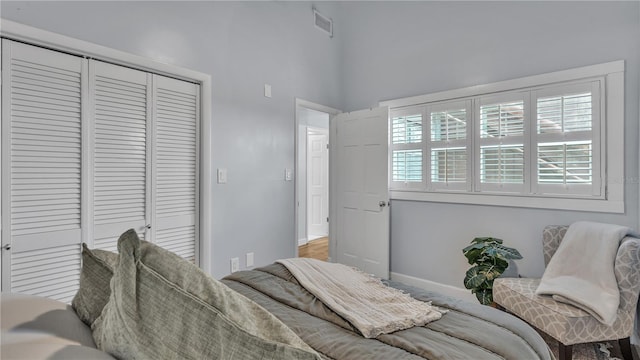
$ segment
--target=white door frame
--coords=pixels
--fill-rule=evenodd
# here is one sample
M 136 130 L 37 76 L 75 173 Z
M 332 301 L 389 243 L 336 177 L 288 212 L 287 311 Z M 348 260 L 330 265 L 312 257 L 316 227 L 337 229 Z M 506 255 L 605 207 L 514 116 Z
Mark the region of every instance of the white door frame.
M 294 109 L 294 173 L 296 176 L 294 183 L 294 206 L 295 212 L 293 242 L 295 250 L 294 255 L 298 257 L 298 235 L 300 223 L 298 208 L 299 206 L 301 188 L 299 188 L 297 175 L 299 170 L 298 167 L 298 148 L 301 140 L 299 134 L 300 119 L 299 116 L 299 109 L 304 108 L 322 112 L 329 114 L 330 117 L 337 114 L 341 113 L 341 111 L 336 109 L 299 98 L 295 98 Z M 332 244 L 331 235 L 332 228 L 330 222 L 329 227 L 329 240 L 330 244 L 329 249 L 329 261 L 331 261 L 333 254 L 332 249 L 335 248 Z M 329 206 L 329 213 L 331 218 L 332 207 L 330 203 Z M 331 132 L 329 132 L 329 143 L 331 140 Z M 329 163 L 331 163 L 331 154 L 329 154 Z M 333 190 L 329 187 L 329 194 Z

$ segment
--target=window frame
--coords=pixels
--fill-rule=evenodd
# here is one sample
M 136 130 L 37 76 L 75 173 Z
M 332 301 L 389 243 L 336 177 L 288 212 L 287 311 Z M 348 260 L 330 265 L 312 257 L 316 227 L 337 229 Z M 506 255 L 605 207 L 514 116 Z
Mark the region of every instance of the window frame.
M 611 62 L 459 89 L 380 102 L 380 106 L 389 106 L 391 113 L 403 108 L 424 106 L 423 126 L 423 182 L 409 188 L 399 188 L 389 181 L 391 199 L 405 200 L 518 207 L 620 213 L 624 213 L 624 81 L 625 64 L 623 59 Z M 479 98 L 496 94 L 525 92 L 525 118 L 525 141 L 530 142 L 524 147 L 533 150 L 525 154 L 525 164 L 524 193 L 513 193 L 494 191 L 488 186 L 478 187 L 479 177 L 479 133 L 474 127 L 472 143 L 474 160 L 471 166 L 473 173 L 473 191 L 464 191 L 442 188 L 434 188 L 431 183 L 430 164 L 431 151 L 424 143 L 426 133 L 431 138 L 429 106 L 441 102 L 472 100 L 473 104 L 473 117 L 479 116 Z M 588 185 L 595 190 L 586 194 L 576 186 L 569 186 L 575 189 L 560 192 L 555 191 L 544 184 L 538 184 L 537 151 L 538 147 L 537 120 L 537 99 L 547 91 L 588 82 L 599 84 L 597 95 L 592 92 L 593 102 L 598 109 L 593 108 L 592 167 L 592 185 Z M 472 127 L 479 126 L 479 119 L 473 118 Z M 391 151 L 389 158 L 391 166 Z

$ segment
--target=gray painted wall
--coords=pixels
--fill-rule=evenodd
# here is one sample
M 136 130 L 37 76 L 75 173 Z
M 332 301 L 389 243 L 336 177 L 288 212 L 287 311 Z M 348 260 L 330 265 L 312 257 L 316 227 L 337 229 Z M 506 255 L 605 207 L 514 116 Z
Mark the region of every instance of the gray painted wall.
M 255 251 L 257 266 L 295 253 L 293 182 L 284 182 L 284 169 L 294 165 L 294 96 L 347 111 L 374 106 L 382 100 L 435 92 L 622 59 L 626 61 L 625 125 L 626 211 L 625 215 L 402 201 L 395 201 L 392 207 L 391 271 L 459 287 L 467 266 L 460 251 L 474 236 L 489 235 L 500 237 L 523 253 L 519 266 L 522 275 L 537 276 L 543 272 L 540 233 L 545 224 L 567 224 L 577 220 L 604 221 L 639 227 L 638 176 L 639 158 L 638 137 L 640 50 L 640 2 L 317 2 L 318 10 L 335 19 L 335 36 L 332 40 L 312 26 L 310 2 L 112 2 L 1 2 L 1 17 L 213 75 L 213 168 L 228 168 L 229 184 L 213 186 L 213 273 L 217 278 L 229 272 L 229 258 L 238 256 L 244 268 L 244 252 Z M 273 85 L 273 99 L 262 97 L 263 83 Z
M 393 201 L 391 216 L 391 271 L 459 287 L 469 266 L 460 250 L 476 236 L 494 236 L 519 249 L 524 256 L 518 263 L 520 273 L 526 276 L 540 276 L 544 270 L 540 240 L 543 227 L 548 224 L 567 224 L 579 220 L 610 222 L 638 228 L 639 219 L 638 180 L 638 127 L 640 52 L 640 14 L 638 2 L 376 2 L 367 4 L 349 3 L 342 6 L 344 21 L 343 82 L 346 111 L 376 106 L 378 101 L 448 90 L 622 59 L 626 61 L 625 94 L 625 125 L 626 213 L 621 215 L 596 213 L 404 201 Z
M 294 256 L 295 247 L 294 218 L 294 181 L 284 182 L 284 168 L 294 168 L 294 124 L 295 96 L 336 108 L 341 108 L 342 98 L 338 36 L 332 39 L 314 27 L 311 2 L 92 2 L 16 2 L 2 1 L 0 10 L 3 18 L 168 63 L 210 74 L 212 78 L 212 110 L 213 168 L 228 168 L 228 184 L 213 186 L 213 275 L 218 278 L 229 273 L 231 257 L 240 257 L 241 268 L 245 267 L 245 252 L 255 252 L 255 265 L 265 265 L 279 258 Z M 330 3 L 318 3 L 317 9 L 329 16 L 335 16 L 336 6 Z M 262 96 L 264 82 L 272 85 L 273 97 L 269 99 Z

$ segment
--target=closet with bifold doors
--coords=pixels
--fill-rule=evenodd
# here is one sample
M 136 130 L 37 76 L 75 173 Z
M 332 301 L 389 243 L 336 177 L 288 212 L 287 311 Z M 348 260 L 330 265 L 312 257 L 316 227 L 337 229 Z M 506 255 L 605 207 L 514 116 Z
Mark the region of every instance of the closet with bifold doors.
M 135 229 L 141 238 L 159 245 L 197 264 L 199 260 L 199 183 L 200 85 L 191 82 L 9 40 L 2 38 L 2 152 L 1 199 L 2 221 L 2 291 L 41 295 L 69 303 L 77 291 L 81 266 L 81 243 L 86 242 L 89 247 L 116 251 L 118 235 L 130 228 Z

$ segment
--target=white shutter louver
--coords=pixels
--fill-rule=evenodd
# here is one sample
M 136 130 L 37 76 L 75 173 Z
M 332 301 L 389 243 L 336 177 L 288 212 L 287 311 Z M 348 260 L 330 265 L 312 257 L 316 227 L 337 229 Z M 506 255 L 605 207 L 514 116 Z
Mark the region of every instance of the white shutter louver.
M 524 180 L 524 147 L 521 145 L 507 145 L 503 146 L 485 146 L 481 147 L 481 166 L 480 170 L 481 180 L 484 183 L 509 183 L 522 184 Z
M 431 134 L 430 143 L 430 178 L 433 189 L 460 190 L 466 189 L 468 180 L 468 133 L 468 117 L 470 101 L 451 103 L 443 103 L 435 105 L 430 108 L 430 130 Z
M 195 84 L 155 75 L 154 79 L 155 123 L 154 161 L 155 203 L 155 224 L 154 228 L 155 242 L 185 258 L 196 262 L 198 257 L 197 215 L 198 196 L 199 108 L 199 87 Z
M 147 104 L 149 75 L 143 72 L 92 60 L 90 68 L 90 76 L 93 82 L 92 92 L 94 124 L 94 247 L 112 251 L 116 250 L 118 236 L 130 228 L 137 230 L 140 236 L 144 236 L 144 227 L 147 223 L 147 135 L 148 117 Z
M 421 149 L 423 141 L 423 126 L 422 122 L 423 116 L 421 107 L 412 109 L 406 109 L 394 112 L 391 117 L 391 182 L 397 184 L 403 187 L 419 186 L 423 181 L 423 150 Z
M 522 136 L 524 129 L 524 105 L 523 101 L 515 101 L 481 106 L 480 112 L 481 138 L 498 137 Z
M 462 182 L 466 182 L 467 174 L 467 153 L 466 148 L 446 148 L 442 149 L 432 149 L 431 154 L 431 178 L 432 182 L 441 182 L 445 183 Z
M 80 260 L 81 226 L 81 164 L 82 138 L 81 88 L 83 73 L 83 59 L 3 39 L 3 63 L 8 65 L 4 68 L 3 97 L 8 97 L 9 119 L 3 119 L 3 151 L 10 151 L 10 166 L 3 166 L 3 193 L 10 193 L 10 200 L 4 200 L 3 226 L 3 243 L 11 245 L 10 289 L 3 290 L 48 296 L 61 301 L 70 301 L 78 286 Z
M 524 170 L 525 166 L 524 145 L 524 131 L 525 117 L 523 100 L 509 101 L 508 100 L 481 105 L 479 113 L 480 117 L 480 157 L 479 182 L 485 184 L 513 184 L 520 185 L 524 184 Z M 518 191 L 523 190 L 514 188 Z
M 416 115 L 402 116 L 392 118 L 392 140 L 393 144 L 401 144 L 420 143 L 422 140 L 422 117 L 420 113 Z
M 572 142 L 574 143 L 546 144 L 538 146 L 538 181 L 542 184 L 588 184 L 592 182 L 592 157 L 591 142 Z
M 392 177 L 393 181 L 414 182 L 422 182 L 422 150 L 418 150 L 396 150 L 392 151 Z

